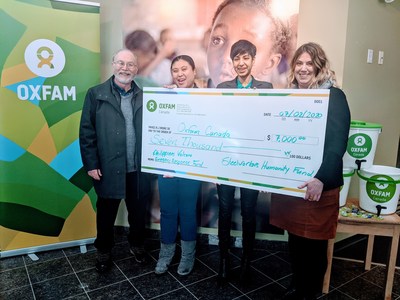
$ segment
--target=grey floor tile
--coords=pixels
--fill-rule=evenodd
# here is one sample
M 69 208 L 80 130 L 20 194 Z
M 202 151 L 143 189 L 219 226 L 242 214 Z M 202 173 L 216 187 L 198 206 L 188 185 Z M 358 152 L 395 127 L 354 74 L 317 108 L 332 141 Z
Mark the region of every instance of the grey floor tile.
M 213 277 L 200 281 L 186 287 L 190 290 L 191 294 L 192 293 L 199 299 L 210 300 L 214 300 L 216 299 L 221 300 L 234 299 L 244 295 L 242 292 L 229 283 L 221 287 L 218 286 L 217 281 L 217 275 L 213 276 Z
M 261 240 L 256 240 L 255 243 L 255 249 L 259 248 L 260 249 L 264 249 L 272 253 L 281 252 L 289 252 L 287 242 L 283 241 L 279 241 Z
M 128 280 L 120 282 L 89 292 L 90 299 L 94 300 L 98 300 L 102 299 L 106 300 L 113 299 L 124 300 L 128 300 L 143 299 Z
M 270 284 L 263 287 L 250 292 L 246 294 L 250 299 L 257 300 L 275 300 L 282 299 L 282 297 L 286 291 L 286 289 L 279 284 L 275 283 Z
M 361 277 L 362 278 L 381 287 L 383 291 L 384 290 L 386 286 L 386 276 L 387 270 L 385 266 L 373 266 L 370 271 L 364 273 Z M 392 298 L 397 298 L 400 293 L 400 275 L 396 270 L 393 283 Z
M 72 266 L 73 270 L 76 272 L 78 272 L 94 268 L 96 261 L 96 252 L 94 251 L 93 251 L 81 254 L 76 254 L 68 256 L 67 259 Z
M 0 272 L 5 271 L 9 269 L 21 267 L 24 267 L 25 265 L 22 256 L 17 256 L 15 257 L 11 257 L 1 258 L 0 261 Z
M 126 278 L 120 270 L 114 265 L 113 265 L 110 271 L 103 274 L 99 274 L 94 268 L 76 273 L 81 283 L 85 288 L 87 292 L 94 290 L 119 282 L 126 280 Z
M 157 275 L 153 272 L 152 272 L 145 275 L 137 277 L 131 278 L 130 281 L 133 285 L 145 299 L 153 298 L 161 294 L 164 294 L 173 291 L 182 287 L 182 286 L 174 277 L 167 273 L 162 275 Z
M 274 255 L 287 262 L 290 264 L 290 255 L 288 251 L 282 251 L 280 252 L 274 252 Z
M 289 275 L 278 280 L 277 282 L 286 289 L 289 289 L 290 286 L 292 281 L 292 274 Z
M 123 242 L 118 244 L 117 244 L 113 247 L 112 254 L 113 260 L 115 260 L 115 261 L 127 258 L 133 257 L 129 250 L 130 249 L 129 244 L 128 242 Z
M 74 296 L 81 294 L 84 290 L 74 273 L 69 275 L 63 276 L 33 284 L 33 288 L 35 295 L 36 299 L 61 299 Z
M 265 275 L 275 280 L 278 280 L 291 274 L 291 269 L 290 264 L 285 261 L 274 255 L 272 255 L 265 258 L 252 262 L 253 267 Z
M 357 278 L 339 287 L 337 290 L 355 299 L 362 300 L 379 300 L 384 299 L 383 294 L 383 289 L 376 285 L 372 283 L 361 278 Z
M 385 286 L 386 282 L 386 267 L 380 266 L 372 266 L 371 270 L 361 275 L 361 279 L 362 278 L 383 288 Z
M 181 288 L 174 291 L 164 294 L 161 295 L 154 298 L 150 298 L 153 300 L 193 300 L 197 299 L 194 295 L 189 292 L 186 288 Z
M 63 300 L 88 300 L 90 299 L 88 295 L 86 293 L 82 293 L 82 294 L 72 296 L 67 298 L 63 298 Z
M 217 273 L 218 273 L 219 267 L 220 257 L 219 252 L 213 252 L 208 255 L 203 255 L 198 257 L 197 259 L 201 261 L 208 266 Z M 235 256 L 232 254 L 229 256 L 230 260 L 231 268 L 234 268 L 240 266 L 240 259 L 239 259 Z
M 23 300 L 30 300 L 34 299 L 34 294 L 32 289 L 31 286 L 24 286 L 20 288 L 8 289 L 9 290 L 0 291 L 0 299 L 5 300 L 16 300 L 14 299 Z
M 174 266 L 170 268 L 170 272 L 175 276 L 175 278 L 185 286 L 204 279 L 215 275 L 216 273 L 208 267 L 196 259 L 194 267 L 191 273 L 187 276 L 182 276 L 177 273 L 177 269 L 178 265 L 174 265 Z
M 336 290 L 335 290 L 327 294 L 322 296 L 317 300 L 355 300 L 355 298 L 351 297 L 350 296 L 345 294 L 340 291 Z
M 58 258 L 37 263 L 27 266 L 28 271 L 31 282 L 35 283 L 47 280 L 52 278 L 70 274 L 74 271 L 73 270 L 66 257 L 61 257 L 63 258 Z
M 230 282 L 238 289 L 244 293 L 247 293 L 251 291 L 271 283 L 272 279 L 266 276 L 258 271 L 252 267 L 251 266 L 250 272 L 247 277 L 247 281 L 243 283 L 244 282 L 240 282 L 239 278 L 240 278 L 241 269 L 242 268 L 238 267 L 231 271 L 230 278 Z
M 21 267 L 19 268 L 9 269 L 5 271 L 0 272 L 0 292 L 2 292 L 11 289 L 15 289 L 20 288 L 24 286 L 28 286 L 30 284 L 29 281 L 27 273 L 25 267 Z
M 269 251 L 265 249 L 254 249 L 252 257 L 252 261 L 255 260 L 256 260 L 267 257 L 273 254 Z
M 360 276 L 365 272 L 364 267 L 362 263 L 353 262 L 334 259 L 332 266 L 330 282 L 330 287 L 337 288 L 350 281 L 351 281 Z
M 393 292 L 398 295 L 400 296 L 400 271 L 398 270 L 396 270 L 394 279 L 393 288 Z
M 122 272 L 127 278 L 131 278 L 143 275 L 144 274 L 154 272 L 155 266 L 156 266 L 156 262 L 152 259 L 147 262 L 143 265 L 136 262 L 136 260 L 132 257 L 129 258 L 117 261 L 115 263 Z

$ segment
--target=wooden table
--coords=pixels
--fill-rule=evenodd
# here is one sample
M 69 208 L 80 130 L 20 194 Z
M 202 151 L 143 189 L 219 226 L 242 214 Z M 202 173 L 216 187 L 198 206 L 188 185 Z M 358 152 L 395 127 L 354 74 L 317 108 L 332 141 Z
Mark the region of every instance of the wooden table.
M 374 240 L 375 235 L 380 236 L 387 236 L 392 238 L 390 252 L 386 266 L 387 268 L 385 294 L 384 299 L 391 299 L 397 254 L 398 250 L 400 231 L 400 217 L 396 214 L 384 215 L 382 220 L 376 219 L 366 219 L 358 217 L 344 217 L 339 214 L 337 232 L 343 233 L 360 234 L 368 235 L 368 242 L 365 261 L 365 270 L 371 270 L 371 264 Z M 328 243 L 328 265 L 324 280 L 323 288 L 323 292 L 326 293 L 329 291 L 329 287 L 332 263 L 334 244 L 335 240 L 331 239 Z M 353 204 L 358 206 L 358 199 L 352 198 L 347 200 L 346 206 L 350 206 Z

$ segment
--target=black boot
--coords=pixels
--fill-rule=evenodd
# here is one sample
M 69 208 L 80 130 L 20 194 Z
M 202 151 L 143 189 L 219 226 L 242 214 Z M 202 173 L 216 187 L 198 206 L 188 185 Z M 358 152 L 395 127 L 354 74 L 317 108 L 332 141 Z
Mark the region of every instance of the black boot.
M 251 280 L 251 259 L 253 255 L 253 251 L 255 238 L 255 227 L 253 223 L 243 223 L 243 236 L 242 245 L 243 249 L 241 263 L 241 271 L 239 279 L 240 284 L 247 285 Z
M 242 258 L 241 263 L 241 270 L 240 274 L 239 281 L 241 285 L 247 285 L 249 282 L 251 277 L 250 272 L 250 260 L 248 256 L 246 255 L 245 254 Z
M 218 286 L 222 286 L 227 284 L 229 280 L 230 267 L 230 263 L 229 252 L 225 255 L 221 255 L 220 260 L 220 262 L 218 276 L 217 280 Z
M 97 255 L 95 267 L 98 273 L 103 273 L 107 272 L 111 269 L 112 265 L 111 253 L 109 252 L 103 252 L 99 250 L 97 250 Z
M 283 300 L 303 300 L 305 299 L 304 295 L 294 288 L 292 287 L 287 290 L 282 299 Z

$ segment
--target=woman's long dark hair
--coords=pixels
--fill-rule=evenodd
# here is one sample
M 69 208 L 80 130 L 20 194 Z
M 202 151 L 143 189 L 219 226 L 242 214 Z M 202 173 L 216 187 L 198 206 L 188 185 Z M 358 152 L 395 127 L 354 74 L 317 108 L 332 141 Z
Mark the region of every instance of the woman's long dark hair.
M 171 60 L 171 65 L 170 69 L 172 70 L 172 67 L 174 63 L 180 60 L 184 60 L 185 61 L 191 66 L 194 71 L 195 69 L 195 65 L 194 61 L 190 56 L 186 55 L 179 55 L 175 57 L 174 57 L 172 61 Z

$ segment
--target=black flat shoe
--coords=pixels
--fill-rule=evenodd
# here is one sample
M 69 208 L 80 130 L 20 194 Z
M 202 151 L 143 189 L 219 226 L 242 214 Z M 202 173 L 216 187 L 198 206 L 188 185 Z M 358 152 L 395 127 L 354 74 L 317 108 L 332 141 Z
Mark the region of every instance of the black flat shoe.
M 111 253 L 109 252 L 107 252 L 97 251 L 97 255 L 95 267 L 98 273 L 104 273 L 110 270 L 110 269 L 112 265 Z
M 230 263 L 228 258 L 222 258 L 220 261 L 219 271 L 217 279 L 218 286 L 222 286 L 227 284 L 228 283 L 230 267 Z
M 243 258 L 242 257 L 241 266 L 241 270 L 239 278 L 239 281 L 241 285 L 246 285 L 250 282 L 251 278 L 250 265 L 250 259 L 247 257 Z
M 131 246 L 129 250 L 130 252 L 134 257 L 135 261 L 139 263 L 140 264 L 145 264 L 146 262 L 146 253 L 144 247 L 135 247 Z
M 103 273 L 107 272 L 111 269 L 112 263 L 112 261 L 110 260 L 106 261 L 97 261 L 95 265 L 96 271 L 99 273 Z
M 305 298 L 304 296 L 299 293 L 298 292 L 295 288 L 289 288 L 284 295 L 282 299 L 283 300 L 304 300 Z

